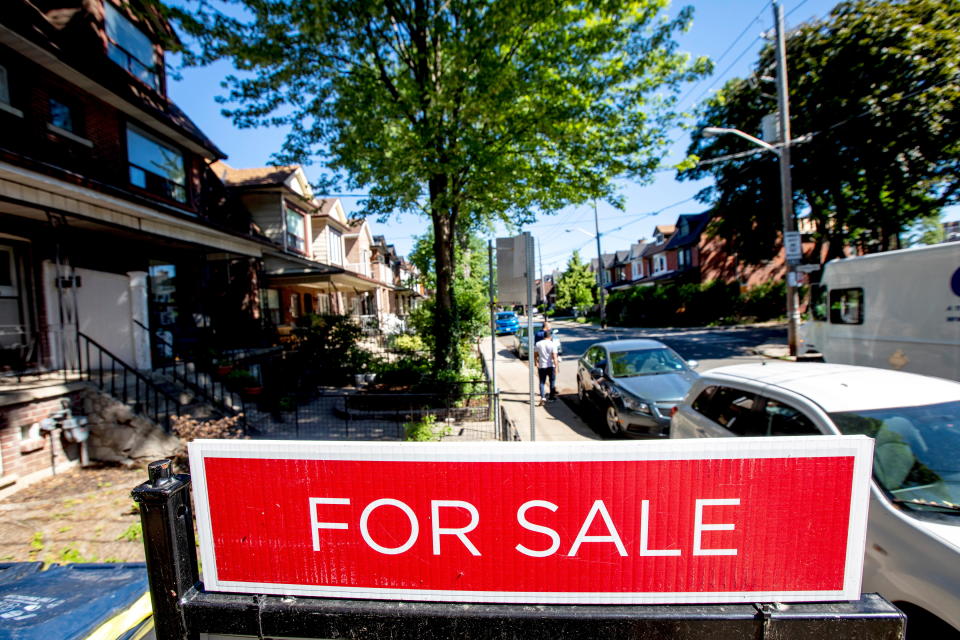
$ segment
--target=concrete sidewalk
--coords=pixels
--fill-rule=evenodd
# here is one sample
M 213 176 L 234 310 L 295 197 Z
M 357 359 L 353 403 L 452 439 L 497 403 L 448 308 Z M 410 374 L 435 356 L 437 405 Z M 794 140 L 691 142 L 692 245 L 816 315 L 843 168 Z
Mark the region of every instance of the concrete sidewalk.
M 531 422 L 529 388 L 529 361 L 517 359 L 513 352 L 497 342 L 495 367 L 498 388 L 501 392 L 501 402 L 504 413 L 523 441 L 534 439 L 540 441 L 596 440 L 601 438 L 589 427 L 560 399 L 540 405 L 536 396 L 533 417 L 535 429 L 534 438 L 531 438 Z M 478 346 L 486 368 L 490 371 L 492 362 L 490 337 L 480 339 Z M 576 393 L 576 389 L 568 389 L 561 386 L 558 379 L 558 394 Z M 561 367 L 576 367 L 576 362 L 561 360 Z M 566 323 L 559 321 L 551 323 L 558 328 L 563 327 Z M 538 393 L 538 379 L 534 390 Z

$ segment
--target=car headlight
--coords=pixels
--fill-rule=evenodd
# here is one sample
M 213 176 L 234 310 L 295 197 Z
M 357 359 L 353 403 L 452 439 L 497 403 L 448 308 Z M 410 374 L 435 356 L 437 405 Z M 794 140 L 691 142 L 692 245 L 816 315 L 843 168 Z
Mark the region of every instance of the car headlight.
M 652 415 L 649 404 L 627 394 L 621 394 L 623 402 L 626 408 L 635 411 Z

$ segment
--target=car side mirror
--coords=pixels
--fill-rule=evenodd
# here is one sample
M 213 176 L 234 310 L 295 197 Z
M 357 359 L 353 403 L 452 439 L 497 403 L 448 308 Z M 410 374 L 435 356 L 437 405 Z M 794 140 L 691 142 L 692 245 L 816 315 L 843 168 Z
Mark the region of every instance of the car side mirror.
M 603 369 L 600 367 L 592 367 L 590 371 L 591 376 L 595 378 L 602 378 L 604 375 Z
M 688 360 L 687 363 L 688 367 L 692 368 L 690 369 L 695 369 L 699 367 L 699 361 L 695 360 Z

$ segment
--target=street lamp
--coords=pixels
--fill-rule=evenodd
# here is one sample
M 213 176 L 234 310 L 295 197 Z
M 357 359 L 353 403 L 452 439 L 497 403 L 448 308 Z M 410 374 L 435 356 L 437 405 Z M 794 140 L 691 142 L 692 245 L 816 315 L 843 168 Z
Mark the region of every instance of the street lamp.
M 790 171 L 789 140 L 786 136 L 782 145 L 774 146 L 758 138 L 737 129 L 721 127 L 706 127 L 701 130 L 703 137 L 713 137 L 725 134 L 730 134 L 738 136 L 777 155 L 780 164 L 782 224 L 784 250 L 786 255 L 787 234 L 794 231 L 794 214 Z M 791 260 L 787 259 L 787 276 L 786 280 L 787 300 L 788 332 L 788 343 L 790 355 L 796 357 L 798 353 L 798 306 L 795 266 Z

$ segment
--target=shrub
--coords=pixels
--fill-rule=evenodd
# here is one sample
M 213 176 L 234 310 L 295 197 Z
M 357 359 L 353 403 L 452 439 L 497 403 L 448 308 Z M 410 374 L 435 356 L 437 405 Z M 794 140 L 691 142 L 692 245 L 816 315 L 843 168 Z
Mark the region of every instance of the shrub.
M 419 420 L 404 423 L 405 440 L 410 441 L 439 441 L 444 437 L 450 435 L 451 431 L 451 427 L 445 424 L 441 426 L 436 426 L 436 415 L 429 414 L 424 416 Z
M 427 346 L 423 339 L 418 335 L 401 334 L 390 337 L 390 347 L 397 352 L 411 354 L 425 352 L 427 351 Z
M 758 319 L 763 320 L 779 317 L 784 314 L 785 291 L 783 282 L 768 282 L 753 288 L 741 295 L 738 283 L 724 283 L 717 280 L 700 284 L 690 283 L 683 284 L 671 283 L 634 288 L 629 290 L 613 292 L 608 299 L 607 308 L 608 321 L 613 325 L 653 327 L 672 326 L 704 326 L 722 323 L 730 324 Z

